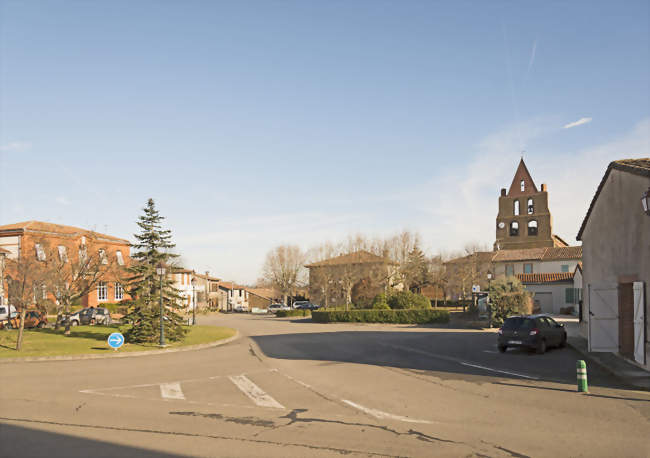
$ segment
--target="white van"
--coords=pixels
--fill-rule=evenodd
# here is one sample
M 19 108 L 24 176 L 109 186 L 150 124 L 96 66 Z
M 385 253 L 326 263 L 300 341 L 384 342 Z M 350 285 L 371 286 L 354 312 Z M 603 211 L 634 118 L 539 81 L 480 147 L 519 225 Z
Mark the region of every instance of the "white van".
M 11 318 L 17 316 L 17 312 L 16 308 L 12 305 L 0 305 L 0 320 L 5 320 L 9 318 L 8 313 L 8 308 L 11 314 Z

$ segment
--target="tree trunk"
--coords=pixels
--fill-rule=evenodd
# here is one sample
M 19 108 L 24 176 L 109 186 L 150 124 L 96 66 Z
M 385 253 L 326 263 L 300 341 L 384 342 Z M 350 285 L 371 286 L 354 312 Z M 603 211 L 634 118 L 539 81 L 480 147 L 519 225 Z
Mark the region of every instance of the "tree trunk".
M 70 312 L 70 304 L 66 302 L 65 307 L 65 311 L 66 323 L 65 328 L 64 335 L 70 335 L 71 331 Z
M 22 306 L 20 314 L 19 327 L 17 340 L 16 345 L 16 351 L 20 351 L 22 350 L 22 346 L 24 330 L 24 325 L 26 313 L 26 309 Z

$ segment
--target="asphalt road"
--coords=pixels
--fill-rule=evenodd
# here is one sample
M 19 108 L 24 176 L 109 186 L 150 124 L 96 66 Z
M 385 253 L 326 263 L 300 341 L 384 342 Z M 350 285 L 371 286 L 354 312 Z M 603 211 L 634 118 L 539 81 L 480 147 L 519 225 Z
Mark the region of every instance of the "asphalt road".
M 496 352 L 496 336 L 491 332 L 382 325 L 316 324 L 305 321 L 248 315 L 200 316 L 200 323 L 238 327 L 243 337 L 224 346 L 203 350 L 141 357 L 95 360 L 10 363 L 0 364 L 0 456 L 68 457 L 267 456 L 543 456 L 650 456 L 650 392 L 635 391 L 596 367 L 588 368 L 591 395 L 576 394 L 575 363 L 579 357 L 572 349 L 554 349 L 542 356 L 521 351 Z

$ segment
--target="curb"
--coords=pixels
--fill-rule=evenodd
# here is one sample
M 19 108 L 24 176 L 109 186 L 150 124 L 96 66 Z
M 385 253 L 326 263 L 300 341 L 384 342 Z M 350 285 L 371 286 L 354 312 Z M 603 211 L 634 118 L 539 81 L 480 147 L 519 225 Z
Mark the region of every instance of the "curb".
M 225 339 L 213 342 L 182 347 L 157 350 L 141 351 L 126 353 L 120 353 L 104 355 L 98 354 L 85 354 L 66 356 L 30 357 L 1 359 L 0 364 L 8 364 L 22 362 L 33 362 L 64 361 L 88 360 L 97 359 L 109 359 L 155 355 L 206 349 L 224 345 L 234 341 L 241 337 L 240 333 L 237 329 L 235 335 Z
M 596 365 L 603 370 L 609 374 L 624 382 L 628 385 L 640 391 L 646 391 L 650 392 L 650 388 L 646 386 L 637 384 L 632 381 L 627 377 L 621 375 L 587 351 L 586 351 L 574 344 L 569 340 L 567 340 L 567 346 L 571 348 L 580 354 L 583 358 L 591 363 Z

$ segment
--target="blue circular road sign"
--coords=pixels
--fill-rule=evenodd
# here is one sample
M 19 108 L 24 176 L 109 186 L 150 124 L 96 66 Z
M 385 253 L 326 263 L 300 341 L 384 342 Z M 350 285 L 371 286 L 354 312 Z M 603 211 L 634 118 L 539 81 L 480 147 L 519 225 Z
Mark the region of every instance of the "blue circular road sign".
M 124 343 L 124 337 L 121 333 L 117 332 L 113 332 L 115 333 L 110 334 L 108 338 L 108 342 L 109 346 L 115 349 L 117 349 L 121 347 Z

